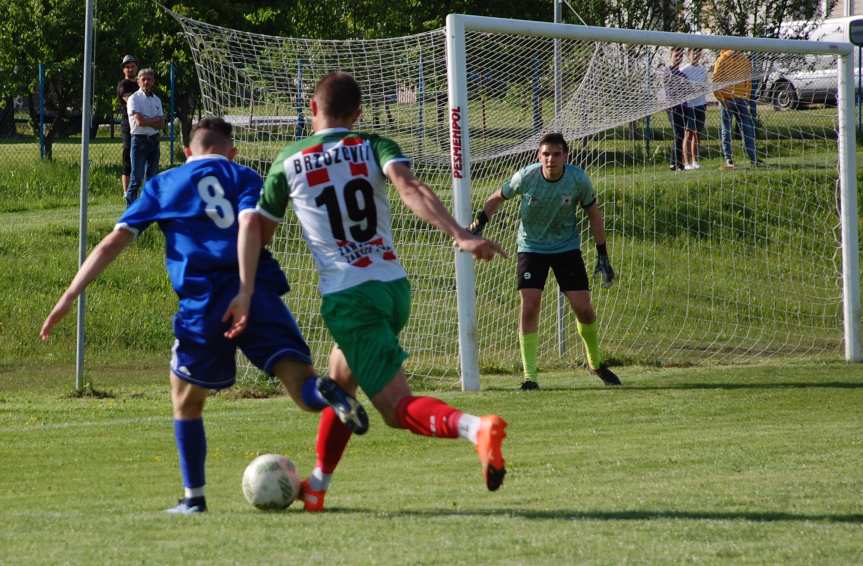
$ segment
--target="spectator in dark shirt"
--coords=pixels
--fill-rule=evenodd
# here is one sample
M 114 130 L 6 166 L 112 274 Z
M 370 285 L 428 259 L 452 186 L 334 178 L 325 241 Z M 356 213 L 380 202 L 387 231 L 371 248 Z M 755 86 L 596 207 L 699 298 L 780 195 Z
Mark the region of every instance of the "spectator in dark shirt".
M 128 96 L 138 89 L 138 85 L 136 80 L 138 71 L 138 63 L 136 58 L 132 55 L 126 55 L 122 61 L 122 70 L 124 78 L 117 84 L 117 91 L 118 109 L 121 114 L 122 162 L 122 185 L 124 195 L 128 189 L 129 179 L 131 172 L 131 160 L 130 156 L 131 140 L 131 132 L 126 103 Z
M 667 111 L 673 134 L 673 143 L 670 164 L 670 170 L 684 170 L 683 144 L 685 129 L 685 118 L 687 111 L 687 104 L 680 100 L 686 89 L 688 82 L 680 67 L 683 60 L 684 48 L 674 47 L 671 51 L 671 57 L 670 64 L 664 77 L 666 96 L 670 100 L 679 102 L 671 107 Z

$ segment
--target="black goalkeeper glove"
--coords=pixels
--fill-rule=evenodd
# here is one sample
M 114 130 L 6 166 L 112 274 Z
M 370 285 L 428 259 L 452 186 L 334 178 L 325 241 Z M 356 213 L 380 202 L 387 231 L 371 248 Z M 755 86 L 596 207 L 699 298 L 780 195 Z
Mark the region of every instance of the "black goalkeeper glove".
M 477 215 L 475 220 L 467 227 L 467 230 L 474 235 L 479 236 L 481 235 L 484 228 L 487 224 L 489 222 L 489 218 L 482 209 Z
M 615 278 L 615 274 L 608 257 L 606 246 L 604 243 L 597 246 L 598 256 L 594 274 L 600 276 L 602 280 L 601 284 L 603 288 L 610 288 Z

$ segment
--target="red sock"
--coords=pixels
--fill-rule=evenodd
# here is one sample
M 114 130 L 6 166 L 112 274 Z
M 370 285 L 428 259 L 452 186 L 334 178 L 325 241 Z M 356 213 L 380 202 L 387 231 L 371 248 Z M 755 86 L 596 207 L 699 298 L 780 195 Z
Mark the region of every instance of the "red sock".
M 458 422 L 461 416 L 462 412 L 437 399 L 430 397 L 405 396 L 399 403 L 396 409 L 396 414 L 402 427 L 408 429 L 418 435 L 451 438 L 458 438 Z
M 326 407 L 321 413 L 317 435 L 316 448 L 317 459 L 316 464 L 325 474 L 332 474 L 339 462 L 344 452 L 352 433 L 349 428 L 340 421 L 331 407 Z

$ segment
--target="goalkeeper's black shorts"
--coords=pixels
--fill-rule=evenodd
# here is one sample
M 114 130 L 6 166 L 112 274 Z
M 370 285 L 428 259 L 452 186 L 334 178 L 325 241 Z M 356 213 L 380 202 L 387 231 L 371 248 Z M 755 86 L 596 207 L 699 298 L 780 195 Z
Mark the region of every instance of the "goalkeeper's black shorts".
M 549 268 L 552 269 L 561 291 L 589 291 L 589 282 L 584 262 L 580 250 L 571 250 L 566 252 L 545 254 L 529 252 L 521 252 L 517 254 L 518 289 L 543 289 L 547 278 Z

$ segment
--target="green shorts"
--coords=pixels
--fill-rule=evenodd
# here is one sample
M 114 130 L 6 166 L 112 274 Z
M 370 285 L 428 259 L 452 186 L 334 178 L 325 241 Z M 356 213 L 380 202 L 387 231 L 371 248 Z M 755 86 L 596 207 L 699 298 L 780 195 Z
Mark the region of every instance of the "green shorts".
M 369 281 L 343 291 L 322 295 L 321 314 L 337 345 L 343 352 L 356 381 L 369 398 L 380 392 L 395 376 L 408 356 L 399 343 L 398 335 L 409 319 L 411 299 L 410 285 L 406 277 L 391 282 Z

